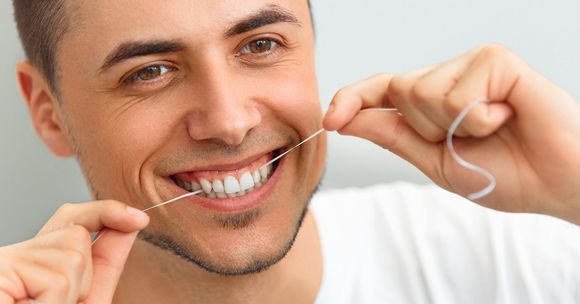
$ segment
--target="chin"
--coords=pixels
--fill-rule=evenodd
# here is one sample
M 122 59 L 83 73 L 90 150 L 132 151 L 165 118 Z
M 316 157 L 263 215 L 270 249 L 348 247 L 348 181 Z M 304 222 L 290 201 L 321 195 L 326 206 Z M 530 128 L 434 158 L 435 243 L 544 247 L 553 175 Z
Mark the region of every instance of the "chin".
M 153 232 L 147 229 L 140 234 L 140 238 L 159 248 L 167 251 L 209 272 L 228 276 L 249 274 L 264 271 L 284 258 L 291 248 L 297 236 L 304 218 L 308 210 L 308 200 L 301 203 L 302 207 L 290 216 L 276 217 L 257 211 L 253 211 L 227 218 L 215 219 L 219 222 L 229 222 L 221 229 L 211 229 L 192 232 L 178 228 L 174 233 Z M 243 227 L 238 226 L 241 223 Z
M 167 251 L 209 272 L 227 276 L 249 274 L 264 271 L 284 258 L 292 247 L 308 209 L 308 204 L 315 189 L 306 190 L 302 182 L 295 181 L 297 157 L 285 158 L 276 165 L 261 167 L 274 157 L 282 149 L 274 149 L 219 168 L 204 168 L 173 173 L 168 175 L 164 180 L 170 193 L 168 197 L 181 195 L 189 191 L 204 190 L 204 195 L 191 197 L 171 208 L 158 211 L 163 219 L 159 221 L 153 218 L 152 225 L 140 234 L 141 239 L 159 248 Z

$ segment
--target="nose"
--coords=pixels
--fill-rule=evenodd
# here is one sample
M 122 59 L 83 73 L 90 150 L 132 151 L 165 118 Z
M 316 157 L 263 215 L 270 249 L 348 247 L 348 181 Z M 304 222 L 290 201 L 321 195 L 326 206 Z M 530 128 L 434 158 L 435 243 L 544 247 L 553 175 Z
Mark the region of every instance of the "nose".
M 200 77 L 197 89 L 202 93 L 194 94 L 202 99 L 195 102 L 197 103 L 196 110 L 188 117 L 188 132 L 191 138 L 197 141 L 206 140 L 217 140 L 231 146 L 236 146 L 242 143 L 247 134 L 255 127 L 259 125 L 261 121 L 261 115 L 256 104 L 256 101 L 251 99 L 251 93 L 247 90 L 252 86 L 245 86 L 243 79 L 236 79 L 236 74 L 228 71 L 227 67 L 217 68 L 215 65 Z

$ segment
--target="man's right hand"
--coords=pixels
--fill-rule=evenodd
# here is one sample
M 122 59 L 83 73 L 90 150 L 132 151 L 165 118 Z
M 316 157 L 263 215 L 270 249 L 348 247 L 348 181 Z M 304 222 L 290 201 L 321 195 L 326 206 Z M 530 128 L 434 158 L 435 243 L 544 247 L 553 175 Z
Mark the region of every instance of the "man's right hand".
M 117 285 L 129 253 L 138 232 L 147 226 L 149 219 L 145 213 L 116 201 L 99 201 L 81 204 L 64 204 L 33 239 L 20 243 L 0 248 L 0 303 L 29 303 L 31 299 L 44 304 L 61 303 L 111 303 Z M 105 232 L 92 247 L 89 231 L 101 231 Z

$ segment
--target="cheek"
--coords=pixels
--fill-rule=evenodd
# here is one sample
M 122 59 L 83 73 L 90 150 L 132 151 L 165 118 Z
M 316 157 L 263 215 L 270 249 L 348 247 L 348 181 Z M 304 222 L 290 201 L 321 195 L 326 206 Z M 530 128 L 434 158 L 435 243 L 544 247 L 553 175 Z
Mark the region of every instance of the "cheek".
M 130 176 L 134 175 L 156 149 L 158 149 L 172 132 L 170 131 L 175 121 L 170 121 L 171 113 L 152 102 L 144 101 L 125 106 L 121 108 L 114 108 L 94 107 L 89 110 L 85 109 L 77 111 L 83 115 L 77 115 L 75 125 L 79 127 L 76 132 L 80 138 L 79 143 L 79 148 L 82 152 L 84 161 L 88 162 L 94 168 L 115 168 L 120 169 Z M 104 178 L 108 179 L 113 178 L 108 169 L 104 169 Z
M 300 132 L 302 136 L 306 136 L 320 128 L 321 124 L 322 114 L 318 94 L 318 90 L 314 73 L 309 74 L 299 73 L 285 73 L 277 75 L 261 82 L 261 86 L 259 91 L 262 95 L 263 100 L 266 100 L 266 107 L 276 119 L 282 121 Z
M 160 146 L 164 139 L 171 134 L 171 130 L 176 123 L 175 114 L 171 112 L 168 108 L 156 105 L 154 103 L 144 103 L 135 107 L 135 108 L 127 111 L 121 115 L 111 124 L 114 128 L 113 132 L 118 134 L 115 139 L 119 142 L 123 142 L 126 146 L 127 153 L 131 153 L 137 151 L 151 151 Z

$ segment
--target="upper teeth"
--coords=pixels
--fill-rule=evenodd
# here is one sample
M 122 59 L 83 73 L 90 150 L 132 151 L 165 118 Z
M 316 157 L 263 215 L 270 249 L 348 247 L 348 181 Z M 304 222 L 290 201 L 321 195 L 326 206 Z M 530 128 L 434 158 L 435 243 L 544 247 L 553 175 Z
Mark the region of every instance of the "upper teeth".
M 203 178 L 199 179 L 199 184 L 193 180 L 190 185 L 190 183 L 178 180 L 178 185 L 190 191 L 203 190 L 207 197 L 214 198 L 236 197 L 248 193 L 261 186 L 269 177 L 272 171 L 272 164 L 251 172 L 247 171 L 242 174 L 239 179 L 231 175 L 227 175 L 223 180 L 215 179 L 211 181 Z

